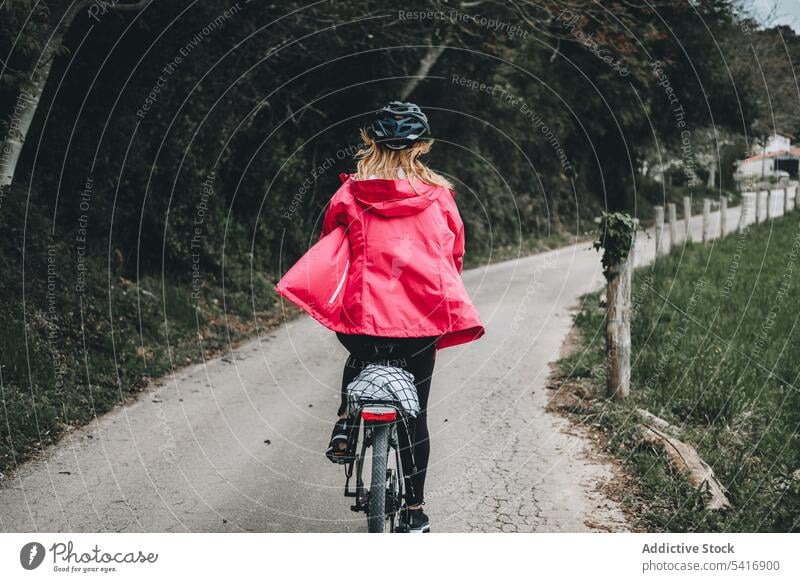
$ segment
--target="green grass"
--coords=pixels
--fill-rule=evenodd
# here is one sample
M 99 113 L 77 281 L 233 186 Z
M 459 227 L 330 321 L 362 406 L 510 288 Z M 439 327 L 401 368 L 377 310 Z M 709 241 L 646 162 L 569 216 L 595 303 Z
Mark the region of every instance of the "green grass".
M 641 527 L 661 531 L 800 531 L 800 388 L 800 353 L 800 211 L 780 220 L 755 226 L 744 235 L 734 234 L 712 246 L 690 245 L 635 273 L 633 290 L 631 399 L 622 405 L 603 398 L 604 315 L 598 304 L 598 294 L 588 296 L 576 320 L 582 339 L 582 348 L 560 362 L 563 375 L 591 378 L 595 396 L 581 419 L 607 432 L 610 449 L 622 459 L 640 482 L 640 491 L 626 499 L 641 515 Z M 679 428 L 681 439 L 694 445 L 728 490 L 733 511 L 704 512 L 703 501 L 680 475 L 673 472 L 659 452 L 641 445 L 636 438 L 636 407 L 650 410 Z

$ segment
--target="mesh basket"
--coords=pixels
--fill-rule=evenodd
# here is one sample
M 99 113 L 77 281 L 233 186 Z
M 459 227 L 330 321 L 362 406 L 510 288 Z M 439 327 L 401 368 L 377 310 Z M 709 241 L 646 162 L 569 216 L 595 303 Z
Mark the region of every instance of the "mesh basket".
M 415 418 L 419 414 L 420 406 L 413 374 L 401 368 L 379 364 L 368 364 L 347 387 L 348 414 L 352 414 L 360 407 L 360 403 L 366 400 L 390 402 L 400 406 L 408 415 Z

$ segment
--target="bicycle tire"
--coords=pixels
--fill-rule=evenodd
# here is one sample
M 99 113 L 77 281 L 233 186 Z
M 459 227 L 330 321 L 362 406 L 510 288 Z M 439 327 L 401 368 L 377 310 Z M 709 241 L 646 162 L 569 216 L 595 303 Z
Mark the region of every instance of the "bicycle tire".
M 372 439 L 372 468 L 371 483 L 369 493 L 368 520 L 368 533 L 383 533 L 385 525 L 386 483 L 387 476 L 389 425 L 379 425 L 374 427 Z

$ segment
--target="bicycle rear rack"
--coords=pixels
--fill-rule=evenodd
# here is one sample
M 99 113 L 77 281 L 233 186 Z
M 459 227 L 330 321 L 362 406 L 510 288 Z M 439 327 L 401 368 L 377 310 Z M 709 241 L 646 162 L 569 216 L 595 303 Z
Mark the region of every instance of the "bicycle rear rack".
M 356 454 L 355 459 L 349 463 L 345 464 L 345 473 L 346 479 L 344 496 L 354 498 L 354 504 L 349 508 L 354 512 L 368 512 L 369 506 L 369 493 L 366 489 L 362 474 L 366 451 L 372 444 L 371 431 L 364 425 L 364 437 L 361 446 L 360 454 Z M 396 432 L 394 436 L 393 448 L 398 467 L 401 467 L 400 452 L 401 447 L 411 449 L 410 458 L 410 474 L 416 473 L 416 464 L 411 443 L 410 427 L 406 418 L 402 416 L 398 423 L 402 424 L 403 429 Z M 404 490 L 404 483 L 400 483 L 400 495 L 398 499 L 387 499 L 386 510 L 393 514 L 400 509 L 409 492 Z M 355 441 L 351 446 L 353 451 L 358 448 L 358 435 L 360 431 L 356 430 L 353 437 Z M 350 484 L 355 472 L 356 481 L 355 489 L 351 489 Z M 381 401 L 366 401 L 362 404 L 386 404 Z M 403 479 L 402 475 L 397 475 L 397 479 Z M 393 527 L 393 531 L 401 531 Z

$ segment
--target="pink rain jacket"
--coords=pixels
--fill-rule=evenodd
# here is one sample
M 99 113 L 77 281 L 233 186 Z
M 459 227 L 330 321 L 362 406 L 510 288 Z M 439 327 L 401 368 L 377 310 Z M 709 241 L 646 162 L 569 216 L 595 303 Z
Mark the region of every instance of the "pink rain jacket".
M 341 174 L 342 185 L 332 198 L 323 221 L 322 238 L 286 274 L 277 285 L 277 292 L 303 309 L 328 328 L 337 332 L 385 337 L 438 337 L 438 349 L 476 340 L 484 334 L 484 327 L 460 277 L 464 247 L 464 227 L 456 206 L 453 193 L 446 188 L 415 182 L 418 195 L 406 179 L 392 180 L 374 179 L 357 181 L 347 174 Z

